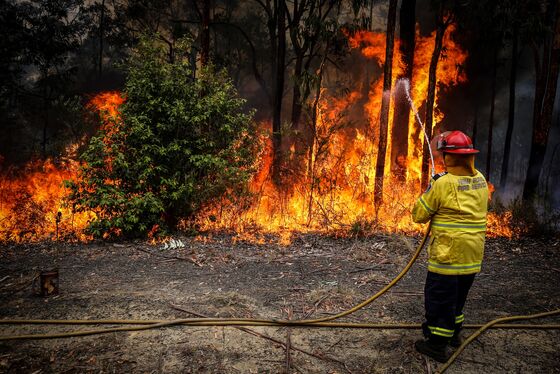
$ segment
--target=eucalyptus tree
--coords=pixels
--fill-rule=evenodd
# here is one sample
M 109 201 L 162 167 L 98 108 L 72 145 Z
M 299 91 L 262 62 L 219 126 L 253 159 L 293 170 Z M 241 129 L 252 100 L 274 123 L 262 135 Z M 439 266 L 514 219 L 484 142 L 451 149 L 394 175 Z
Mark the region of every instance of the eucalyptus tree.
M 527 36 L 533 52 L 536 77 L 533 112 L 531 150 L 529 160 L 528 169 L 523 191 L 523 199 L 528 200 L 536 196 L 540 177 L 543 167 L 552 120 L 560 69 L 560 0 L 547 0 L 546 2 L 540 1 L 531 1 L 528 5 L 530 11 L 527 20 L 530 26 L 527 30 Z

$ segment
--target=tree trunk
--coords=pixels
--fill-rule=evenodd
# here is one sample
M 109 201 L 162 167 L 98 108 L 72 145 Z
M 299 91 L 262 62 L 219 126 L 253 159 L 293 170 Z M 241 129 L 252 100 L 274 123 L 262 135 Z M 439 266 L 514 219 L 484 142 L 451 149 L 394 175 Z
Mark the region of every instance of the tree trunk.
M 473 146 L 476 150 L 476 142 L 478 130 L 479 112 L 479 104 L 478 100 L 475 100 L 474 117 L 473 125 L 472 130 L 472 138 Z
M 104 34 L 105 12 L 105 0 L 102 0 L 101 5 L 100 13 L 99 32 L 99 44 L 98 67 L 98 72 L 100 76 L 102 75 L 103 65 L 103 61 L 104 39 Z
M 302 156 L 305 149 L 302 131 L 300 124 L 300 121 L 303 107 L 302 100 L 301 84 L 297 81 L 301 79 L 303 67 L 303 60 L 304 56 L 302 51 L 295 50 L 295 62 L 293 75 L 294 79 L 294 83 L 292 101 L 291 126 L 292 131 L 291 138 L 292 138 L 290 143 L 295 146 L 296 152 L 295 159 L 298 160 Z
M 386 46 L 382 103 L 381 105 L 378 153 L 376 163 L 374 195 L 374 200 L 376 211 L 381 206 L 383 199 L 383 181 L 385 166 L 385 160 L 387 144 L 387 138 L 389 114 L 390 103 L 391 93 L 390 95 L 392 80 L 392 64 L 394 44 L 394 39 L 396 16 L 397 0 L 390 0 L 387 23 Z
M 433 119 L 433 112 L 435 101 L 436 79 L 437 67 L 440 57 L 443 45 L 443 38 L 446 30 L 449 24 L 447 21 L 444 21 L 444 14 L 443 3 L 441 3 L 437 16 L 437 26 L 434 50 L 432 54 L 429 70 L 429 76 L 425 120 L 424 124 L 428 139 L 431 139 L 432 135 Z M 423 190 L 427 187 L 429 178 L 430 155 L 429 144 L 423 140 L 422 167 L 421 186 Z
M 394 104 L 395 108 L 393 121 L 391 146 L 391 165 L 392 175 L 404 182 L 406 179 L 406 162 L 408 154 L 408 146 L 410 106 L 404 95 L 400 95 Z M 413 64 L 415 44 L 415 12 L 416 0 L 406 0 L 402 2 L 400 10 L 400 47 L 401 59 L 404 65 L 404 71 L 398 78 L 403 78 L 412 83 Z
M 43 129 L 41 149 L 43 159 L 47 159 L 47 140 L 48 136 L 49 118 L 49 102 L 47 86 L 44 82 L 45 86 L 43 89 L 43 98 L 42 96 L 43 102 Z M 46 83 L 48 73 L 46 70 L 43 73 L 43 79 Z
M 528 200 L 536 196 L 539 179 L 541 173 L 547 146 L 549 132 L 552 122 L 553 109 L 556 96 L 560 64 L 560 0 L 551 0 L 546 13 L 551 16 L 551 25 L 554 32 L 550 37 L 545 38 L 543 49 L 542 65 L 539 69 L 536 82 L 533 123 L 532 143 L 527 174 L 523 192 L 523 200 Z
M 318 147 L 314 146 L 318 141 L 317 131 L 318 109 L 321 97 L 321 91 L 324 68 L 328 52 L 328 41 L 324 55 L 320 66 L 317 73 L 318 75 L 318 80 L 316 88 L 316 95 L 312 109 L 312 119 L 311 123 L 312 137 L 309 147 L 308 164 L 308 173 L 310 181 L 310 189 L 308 203 L 308 213 L 307 226 L 309 226 L 312 220 L 314 191 L 316 186 L 315 169 L 316 154 L 314 154 Z
M 282 152 L 281 147 L 282 143 L 281 124 L 282 103 L 284 87 L 285 60 L 286 46 L 286 31 L 285 8 L 285 0 L 277 0 L 276 6 L 277 26 L 277 50 L 276 52 L 274 90 L 273 94 L 274 98 L 273 109 L 273 155 L 272 176 L 275 183 L 280 184 L 280 171 L 282 160 Z
M 500 178 L 500 189 L 505 189 L 507 181 L 511 145 L 515 119 L 516 84 L 518 56 L 518 38 L 519 26 L 516 22 L 513 27 L 512 54 L 509 87 L 509 97 L 508 120 L 504 148 L 504 152 L 502 164 L 502 168 Z
M 491 94 L 490 113 L 488 129 L 488 140 L 487 151 L 486 168 L 487 180 L 491 180 L 491 172 L 492 152 L 493 132 L 494 122 L 495 102 L 496 90 L 497 68 L 497 57 L 498 51 L 496 46 L 494 46 L 493 61 L 491 89 Z
M 209 63 L 210 47 L 210 0 L 203 0 L 202 24 L 201 39 L 201 65 L 205 66 Z

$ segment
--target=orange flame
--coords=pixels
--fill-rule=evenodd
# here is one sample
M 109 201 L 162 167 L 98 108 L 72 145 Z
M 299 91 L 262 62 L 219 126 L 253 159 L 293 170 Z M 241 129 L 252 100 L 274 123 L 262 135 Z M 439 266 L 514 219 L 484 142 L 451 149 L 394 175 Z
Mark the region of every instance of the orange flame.
M 417 136 L 418 125 L 411 114 L 409 122 L 409 148 L 407 161 L 407 180 L 403 183 L 392 178 L 390 164 L 390 144 L 394 107 L 391 102 L 384 189 L 384 205 L 376 211 L 373 200 L 375 178 L 374 171 L 378 151 L 379 115 L 383 93 L 383 78 L 381 73 L 369 86 L 368 96 L 364 99 L 361 86 L 343 97 L 338 97 L 325 88 L 321 89 L 316 135 L 311 154 L 306 158 L 306 175 L 288 188 L 278 187 L 268 179 L 263 180 L 262 173 L 269 170 L 272 162 L 271 152 L 267 154 L 259 177 L 252 182 L 251 188 L 257 195 L 253 206 L 240 214 L 234 209 L 211 209 L 201 216 L 200 225 L 207 229 L 230 228 L 241 234 L 255 225 L 269 231 L 282 233 L 287 230 L 361 230 L 366 227 L 391 232 L 418 232 L 422 228 L 411 220 L 410 209 L 421 192 L 419 180 L 421 175 L 422 139 Z M 455 29 L 452 25 L 444 37 L 445 57 L 438 63 L 436 98 L 439 99 L 440 88 L 453 86 L 467 81 L 463 71 L 456 68 L 466 61 L 467 53 L 450 38 Z M 417 32 L 411 95 L 416 108 L 420 108 L 426 99 L 428 83 L 428 72 L 435 39 L 435 32 L 425 38 Z M 360 31 L 348 36 L 350 47 L 359 50 L 365 58 L 375 60 L 381 67 L 385 58 L 385 34 L 366 31 Z M 365 116 L 365 123 L 343 126 L 349 112 L 355 109 L 356 105 L 364 105 L 361 109 Z M 398 45 L 396 40 L 393 68 L 393 87 L 403 71 Z M 436 99 L 434 128 L 440 124 L 445 116 L 438 108 Z M 219 219 L 208 220 L 209 215 Z
M 8 168 L 0 174 L 0 242 L 28 242 L 46 240 L 86 241 L 92 238 L 84 233 L 84 229 L 95 216 L 94 212 L 85 212 L 75 213 L 72 208 L 65 206 L 64 199 L 68 192 L 62 183 L 66 180 L 77 180 L 79 162 L 65 157 L 57 159 L 37 160 L 32 161 L 20 169 L 12 167 Z M 104 92 L 93 97 L 88 104 L 88 108 L 99 112 L 106 126 L 108 117 L 118 117 L 118 107 L 125 101 L 117 92 Z M 68 148 L 66 153 L 70 155 L 75 153 L 77 145 L 72 143 Z
M 92 217 L 93 213 L 73 213 L 71 208 L 64 206 L 63 201 L 66 191 L 62 181 L 74 179 L 79 165 L 76 161 L 48 159 L 44 161 L 31 161 L 21 170 L 12 169 L 0 176 L 0 242 L 26 242 L 50 239 L 59 239 L 85 241 L 90 238 L 83 234 L 83 229 Z
M 391 175 L 391 131 L 395 107 L 391 102 L 384 189 L 384 204 L 376 211 L 373 201 L 375 182 L 374 170 L 377 156 L 379 116 L 383 91 L 382 73 L 372 82 L 358 82 L 356 89 L 342 96 L 321 87 L 317 116 L 316 132 L 310 152 L 302 159 L 304 172 L 302 176 L 280 186 L 271 181 L 270 172 L 273 160 L 270 136 L 262 135 L 263 151 L 258 160 L 258 171 L 248 185 L 252 196 L 241 201 L 219 201 L 209 205 L 197 217 L 198 228 L 209 230 L 229 229 L 238 233 L 234 241 L 244 240 L 261 243 L 267 242 L 266 232 L 276 233 L 278 245 L 290 244 L 293 231 L 328 231 L 357 233 L 369 230 L 411 233 L 421 231 L 421 226 L 411 222 L 410 210 L 420 193 L 422 142 L 414 116 L 410 115 L 406 181 L 395 180 Z M 94 213 L 73 216 L 71 209 L 62 207 L 65 191 L 61 184 L 62 180 L 77 178 L 77 162 L 69 161 L 63 165 L 48 160 L 41 163 L 30 163 L 23 174 L 0 176 L 0 241 L 40 240 L 54 237 L 58 210 L 62 211 L 59 227 L 59 234 L 84 240 L 88 239 L 82 232 Z M 445 56 L 438 64 L 434 128 L 442 122 L 444 115 L 439 109 L 440 88 L 453 86 L 466 81 L 465 74 L 456 68 L 467 60 L 467 53 L 450 37 L 455 29 L 451 26 L 444 38 Z M 421 108 L 426 98 L 429 66 L 436 33 L 423 38 L 417 31 L 411 92 L 412 100 L 417 108 Z M 381 67 L 385 57 L 385 34 L 361 31 L 348 36 L 351 48 L 358 50 L 367 59 L 376 61 Z M 105 92 L 92 98 L 88 107 L 100 113 L 104 122 L 102 129 L 108 132 L 119 130 L 110 126 L 120 117 L 118 109 L 125 99 L 117 92 Z M 513 236 L 509 225 L 511 216 L 489 214 L 489 235 Z M 35 225 L 22 224 L 16 212 L 21 206 L 17 203 L 24 200 L 37 209 L 38 214 L 24 218 L 25 222 L 39 221 Z M 397 40 L 393 66 L 393 86 L 403 70 Z M 362 84 L 369 84 L 366 98 L 363 89 Z M 16 197 L 19 190 L 27 200 Z M 262 123 L 263 128 L 270 129 L 270 124 Z M 362 116 L 356 121 L 356 112 Z

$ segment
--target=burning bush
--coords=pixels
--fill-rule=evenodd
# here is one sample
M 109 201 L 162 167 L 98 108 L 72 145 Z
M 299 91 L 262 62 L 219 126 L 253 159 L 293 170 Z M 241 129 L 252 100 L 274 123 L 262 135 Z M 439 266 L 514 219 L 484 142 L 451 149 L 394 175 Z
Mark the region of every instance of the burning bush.
M 82 156 L 84 162 L 78 181 L 68 183 L 72 191 L 68 200 L 79 210 L 93 210 L 98 216 L 89 226 L 89 231 L 96 236 L 120 233 L 128 237 L 143 235 L 157 226 L 161 230 L 174 229 L 179 219 L 192 216 L 205 202 L 228 193 L 241 194 L 252 171 L 256 146 L 252 115 L 243 113 L 244 100 L 239 98 L 234 87 L 225 74 L 210 67 L 198 72 L 194 79 L 187 53 L 189 44 L 181 41 L 172 59 L 154 39 L 144 38 L 127 63 L 126 101 L 102 128 L 99 134 L 92 138 L 87 149 Z

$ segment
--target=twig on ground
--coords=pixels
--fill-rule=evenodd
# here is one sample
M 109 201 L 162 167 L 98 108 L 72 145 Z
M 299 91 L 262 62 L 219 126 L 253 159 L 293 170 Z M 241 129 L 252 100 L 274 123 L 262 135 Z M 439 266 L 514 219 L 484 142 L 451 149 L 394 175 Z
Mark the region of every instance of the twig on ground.
M 292 361 L 291 354 L 291 330 L 288 326 L 286 333 L 286 346 L 285 350 L 286 354 L 286 374 L 290 374 L 291 372 L 291 366 Z M 287 320 L 291 320 L 293 316 L 293 312 L 291 308 L 287 308 Z
M 20 282 L 20 286 L 16 288 L 11 290 L 12 293 L 15 293 L 21 291 L 30 286 L 34 291 L 37 287 L 35 281 L 40 278 L 40 274 L 38 271 L 30 280 L 26 281 L 24 281 L 22 285 Z M 15 285 L 15 283 L 12 283 L 7 286 Z
M 307 272 L 307 274 L 314 274 L 324 272 L 339 270 L 341 268 L 339 267 L 337 268 L 322 268 Z
M 426 365 L 426 373 L 428 374 L 432 374 L 432 370 L 431 363 L 429 361 L 426 356 L 422 355 L 422 356 L 424 359 L 424 361 Z
M 303 374 L 303 373 L 296 365 L 292 365 L 293 370 L 294 369 L 299 373 Z
M 314 304 L 313 308 L 304 315 L 303 319 L 308 319 L 310 316 L 316 312 L 318 308 L 323 302 L 325 300 L 331 295 L 327 294 L 314 303 Z
M 343 365 L 345 369 L 349 374 L 353 374 L 353 373 L 348 367 L 346 363 L 342 362 Z
M 328 352 L 334 347 L 340 343 L 342 341 L 343 337 L 342 337 L 339 339 L 333 344 L 326 349 L 326 352 Z
M 424 296 L 424 294 L 420 292 L 404 291 L 391 291 L 388 293 L 392 294 L 396 294 L 406 296 Z
M 360 268 L 355 270 L 349 271 L 348 270 L 348 274 L 356 273 L 361 272 L 372 270 L 385 270 L 378 265 L 376 266 L 365 268 Z M 388 262 L 387 264 L 389 264 Z
M 141 251 L 145 253 L 166 259 L 168 261 L 173 261 L 177 260 L 190 262 L 199 267 L 202 267 L 202 264 L 194 260 L 194 259 L 175 256 L 166 256 L 153 252 L 137 247 L 133 248 L 140 251 Z
M 290 374 L 291 372 L 291 360 L 292 362 L 291 353 L 291 330 L 292 329 L 288 328 L 286 334 L 286 349 L 285 347 L 286 355 L 286 374 Z

